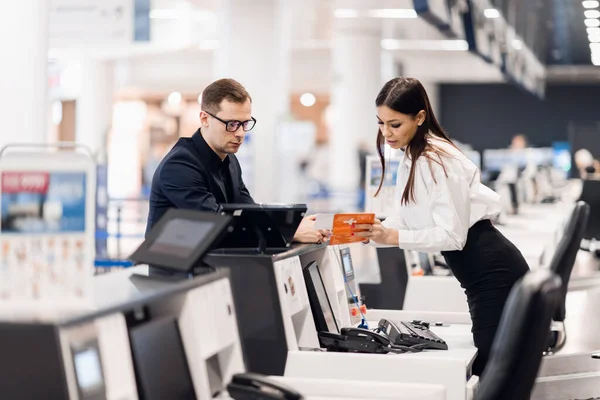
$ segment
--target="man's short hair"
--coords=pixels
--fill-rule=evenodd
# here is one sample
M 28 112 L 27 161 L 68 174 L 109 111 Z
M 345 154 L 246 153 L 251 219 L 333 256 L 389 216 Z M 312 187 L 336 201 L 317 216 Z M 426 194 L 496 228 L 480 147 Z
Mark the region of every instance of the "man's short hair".
M 202 93 L 202 102 L 201 104 L 202 110 L 215 114 L 220 111 L 220 105 L 223 100 L 235 103 L 242 104 L 249 100 L 252 101 L 251 97 L 243 85 L 232 79 L 220 79 L 209 85 Z

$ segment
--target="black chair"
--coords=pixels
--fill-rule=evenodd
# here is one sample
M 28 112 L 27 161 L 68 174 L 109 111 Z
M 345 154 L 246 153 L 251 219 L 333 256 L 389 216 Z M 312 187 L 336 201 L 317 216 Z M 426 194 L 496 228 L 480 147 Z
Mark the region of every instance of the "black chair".
M 600 240 L 600 180 L 583 180 L 582 192 L 580 196 L 580 200 L 585 202 L 590 205 L 590 211 L 589 222 L 585 230 L 583 238 L 589 240 L 595 239 Z
M 558 245 L 550 264 L 549 269 L 560 277 L 562 281 L 561 296 L 559 303 L 553 315 L 553 320 L 558 324 L 553 324 L 548 350 L 554 352 L 560 349 L 566 341 L 566 332 L 564 328 L 564 322 L 566 315 L 565 301 L 571 274 L 574 265 L 586 227 L 590 213 L 590 206 L 582 200 L 576 203 L 568 223 L 565 228 L 563 236 Z
M 537 376 L 543 353 L 546 348 L 546 340 L 550 326 L 552 316 L 560 298 L 561 279 L 549 270 L 539 270 L 527 273 L 512 289 L 504 309 L 498 330 L 493 343 L 488 363 L 482 375 L 475 399 L 480 400 L 522 400 L 529 399 Z

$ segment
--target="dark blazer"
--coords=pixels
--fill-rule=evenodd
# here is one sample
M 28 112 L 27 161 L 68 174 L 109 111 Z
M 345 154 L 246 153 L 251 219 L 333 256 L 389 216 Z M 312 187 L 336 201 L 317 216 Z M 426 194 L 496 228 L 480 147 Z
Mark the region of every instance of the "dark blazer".
M 146 230 L 146 234 L 169 208 L 188 209 L 211 212 L 217 212 L 220 203 L 255 203 L 242 179 L 242 174 L 239 162 L 234 154 L 229 154 L 223 162 L 212 149 L 207 145 L 199 130 L 190 138 L 180 138 L 174 146 L 159 164 L 153 177 L 149 202 L 149 212 Z M 221 180 L 216 178 L 223 163 L 228 163 L 228 169 L 231 177 L 232 191 L 233 198 L 228 200 L 226 188 Z

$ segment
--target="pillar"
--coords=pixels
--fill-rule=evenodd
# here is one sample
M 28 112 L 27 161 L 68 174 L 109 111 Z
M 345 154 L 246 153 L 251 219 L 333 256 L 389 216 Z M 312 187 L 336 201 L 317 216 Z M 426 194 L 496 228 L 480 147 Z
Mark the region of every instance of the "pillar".
M 0 147 L 13 142 L 26 143 L 46 143 L 47 112 L 48 106 L 47 102 L 48 36 L 48 0 L 20 0 L 3 2 L 2 13 L 0 13 L 0 39 L 4 56 L 0 65 L 2 77 L 0 81 L 0 118 L 2 122 L 2 129 L 0 135 Z
M 215 79 L 228 77 L 238 81 L 245 86 L 252 98 L 252 112 L 258 123 L 248 136 L 248 140 L 239 151 L 238 157 L 242 166 L 244 179 L 255 200 L 259 202 L 274 202 L 276 176 L 275 137 L 278 133 L 278 125 L 288 116 L 290 99 L 289 87 L 290 35 L 291 24 L 289 20 L 291 3 L 285 0 L 222 0 L 218 11 L 219 45 L 215 53 L 214 74 Z
M 114 81 L 114 65 L 112 61 L 106 61 L 86 54 L 81 61 L 81 89 L 76 104 L 76 142 L 86 146 L 94 153 L 100 162 L 104 162 L 106 151 L 106 142 L 108 133 L 112 125 Z
M 437 119 L 442 123 L 441 118 L 440 92 L 440 84 L 436 82 L 428 81 L 420 81 L 424 87 L 426 91 L 432 107 L 434 113 Z
M 332 117 L 330 135 L 330 187 L 332 195 L 332 208 L 348 210 L 356 208 L 359 188 L 364 187 L 364 183 L 359 182 L 360 174 L 358 152 L 359 147 L 363 142 L 374 150 L 377 130 L 375 99 L 382 86 L 382 59 L 380 22 L 371 20 L 343 19 L 337 18 L 334 23 L 332 59 L 333 75 L 333 82 L 331 90 Z M 337 8 L 345 8 L 342 0 Z

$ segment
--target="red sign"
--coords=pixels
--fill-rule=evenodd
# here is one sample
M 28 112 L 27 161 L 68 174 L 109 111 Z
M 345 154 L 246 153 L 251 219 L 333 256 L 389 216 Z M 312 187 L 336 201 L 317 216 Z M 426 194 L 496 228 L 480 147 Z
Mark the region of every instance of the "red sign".
M 32 193 L 43 194 L 47 193 L 49 184 L 49 173 L 41 172 L 3 172 L 2 174 L 1 189 L 2 193 L 8 193 L 12 194 L 17 193 Z

